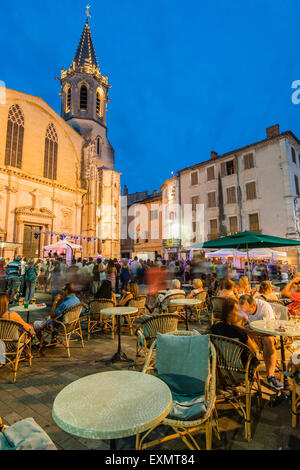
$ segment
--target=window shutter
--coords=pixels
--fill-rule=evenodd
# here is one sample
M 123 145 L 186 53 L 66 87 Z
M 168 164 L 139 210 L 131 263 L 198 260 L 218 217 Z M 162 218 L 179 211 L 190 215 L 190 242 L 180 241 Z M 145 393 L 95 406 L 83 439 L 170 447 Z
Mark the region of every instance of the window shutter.
M 223 178 L 226 174 L 226 163 L 221 163 L 221 175 Z

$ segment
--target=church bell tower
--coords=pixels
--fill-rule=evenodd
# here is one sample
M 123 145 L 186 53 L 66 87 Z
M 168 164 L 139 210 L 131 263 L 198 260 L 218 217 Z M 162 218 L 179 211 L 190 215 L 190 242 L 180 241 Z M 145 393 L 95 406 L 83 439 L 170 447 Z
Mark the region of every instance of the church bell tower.
M 93 43 L 89 22 L 89 18 L 87 18 L 80 41 L 71 66 L 66 70 L 62 69 L 60 81 L 61 85 L 61 115 L 65 121 L 75 129 L 85 139 L 87 143 L 93 146 L 94 151 L 97 161 L 97 166 L 109 169 L 114 169 L 114 151 L 107 138 L 107 110 L 108 94 L 111 87 L 108 83 L 108 77 L 101 74 Z

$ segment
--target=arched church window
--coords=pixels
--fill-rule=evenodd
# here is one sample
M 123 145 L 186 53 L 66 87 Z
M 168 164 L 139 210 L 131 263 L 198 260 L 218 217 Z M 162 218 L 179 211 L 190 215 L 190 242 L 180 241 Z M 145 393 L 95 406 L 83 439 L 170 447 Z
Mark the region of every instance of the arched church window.
M 7 165 L 13 166 L 21 169 L 22 165 L 23 142 L 24 134 L 24 116 L 22 111 L 19 105 L 16 104 L 10 107 L 8 115 L 7 132 L 6 144 L 5 163 Z
M 46 132 L 45 141 L 44 169 L 44 177 L 49 179 L 56 180 L 57 178 L 57 165 L 58 143 L 58 138 L 57 133 L 53 124 L 52 123 L 48 125 Z
M 88 98 L 88 91 L 86 86 L 84 85 L 82 85 L 80 91 L 80 109 L 83 110 L 87 110 Z
M 71 87 L 69 87 L 67 91 L 66 98 L 66 112 L 69 113 L 71 109 L 71 93 L 72 95 Z
M 104 105 L 104 92 L 102 88 L 100 88 L 97 90 L 96 99 L 96 110 L 97 114 L 99 117 L 103 117 Z

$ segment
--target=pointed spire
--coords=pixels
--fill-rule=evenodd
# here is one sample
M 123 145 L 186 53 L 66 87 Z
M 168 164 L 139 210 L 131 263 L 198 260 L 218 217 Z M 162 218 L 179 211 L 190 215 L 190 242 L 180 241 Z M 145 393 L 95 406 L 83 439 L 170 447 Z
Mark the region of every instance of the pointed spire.
M 75 67 L 94 66 L 99 70 L 99 67 L 94 47 L 91 34 L 88 18 L 87 18 L 85 26 L 75 55 L 74 60 Z

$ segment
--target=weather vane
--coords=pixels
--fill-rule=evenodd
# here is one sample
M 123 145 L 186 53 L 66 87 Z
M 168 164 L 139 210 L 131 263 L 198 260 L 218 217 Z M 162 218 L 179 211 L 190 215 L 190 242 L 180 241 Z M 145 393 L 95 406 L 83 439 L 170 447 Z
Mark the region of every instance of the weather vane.
M 88 18 L 90 17 L 91 18 L 90 12 L 89 11 L 91 7 L 89 6 L 91 5 L 87 5 L 86 8 L 87 19 Z

